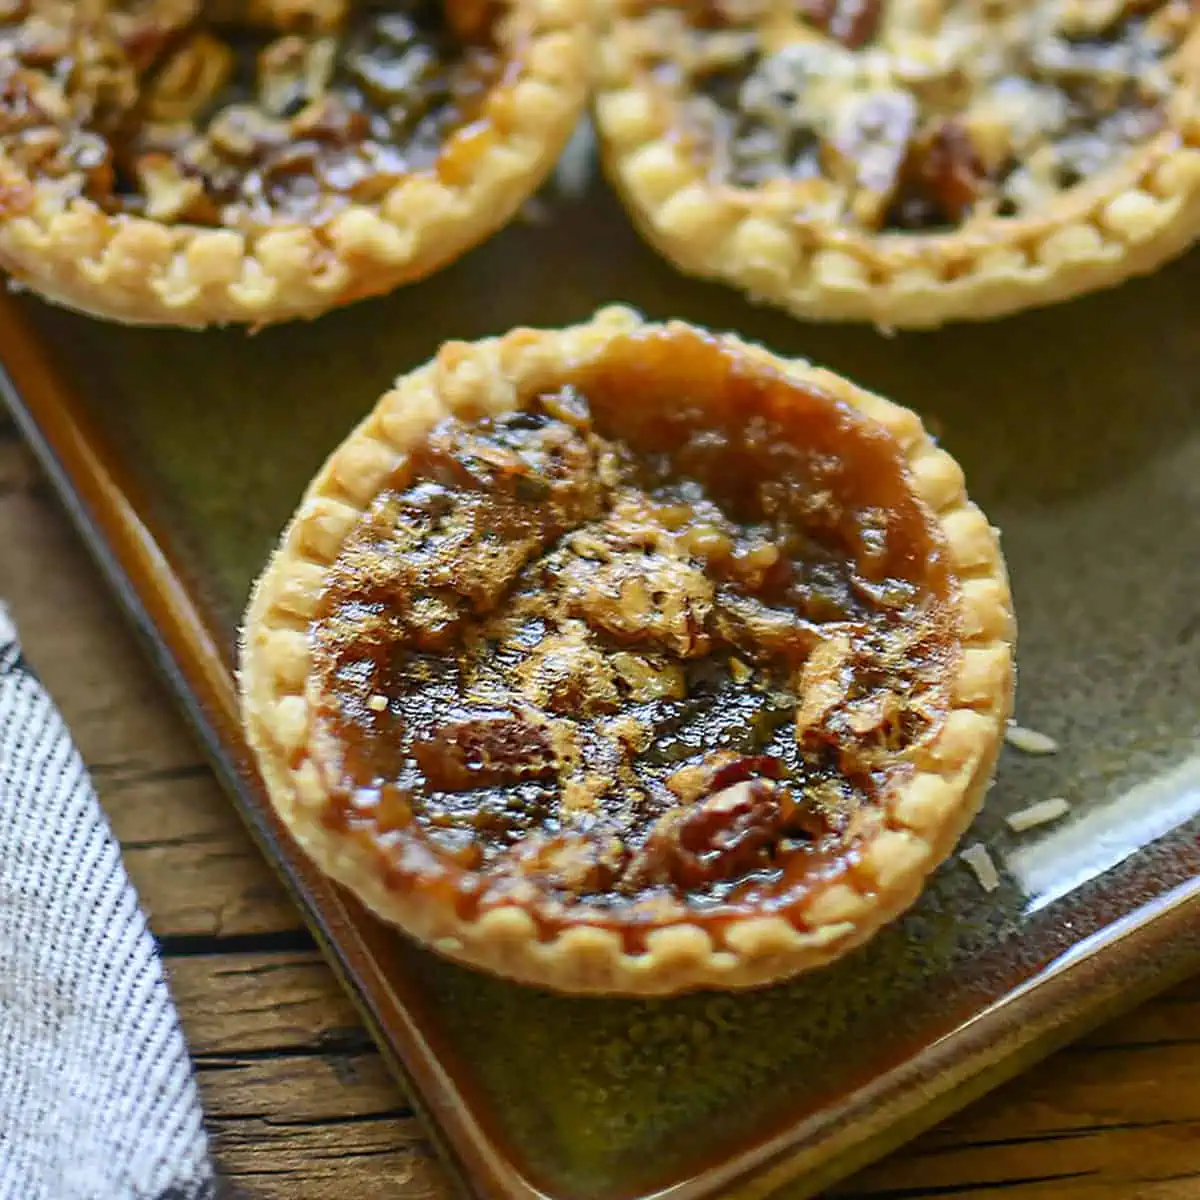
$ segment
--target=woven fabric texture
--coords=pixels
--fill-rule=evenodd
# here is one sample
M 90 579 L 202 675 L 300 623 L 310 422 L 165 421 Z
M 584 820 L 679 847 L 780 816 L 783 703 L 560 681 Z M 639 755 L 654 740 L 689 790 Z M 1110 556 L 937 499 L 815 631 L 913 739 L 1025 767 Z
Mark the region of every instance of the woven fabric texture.
M 13 625 L 0 607 L 0 1200 L 211 1200 L 215 1187 L 191 1065 L 154 940 L 84 767 L 59 714 L 22 657 Z

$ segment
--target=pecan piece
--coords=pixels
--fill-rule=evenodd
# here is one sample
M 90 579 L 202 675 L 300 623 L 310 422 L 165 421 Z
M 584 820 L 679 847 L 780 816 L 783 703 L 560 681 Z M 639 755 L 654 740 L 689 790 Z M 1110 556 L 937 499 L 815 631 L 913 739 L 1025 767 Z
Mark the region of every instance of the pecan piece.
M 796 713 L 796 738 L 801 742 L 811 733 L 822 729 L 831 714 L 848 699 L 853 682 L 854 655 L 849 634 L 839 631 L 821 640 L 814 649 L 804 665 L 799 678 L 800 704 Z
M 291 134 L 295 137 L 309 138 L 320 142 L 349 147 L 364 140 L 369 132 L 369 120 L 365 113 L 350 107 L 343 98 L 330 94 L 315 100 L 294 117 L 290 124 Z
M 778 839 L 783 829 L 787 792 L 774 781 L 755 778 L 722 789 L 696 804 L 669 810 L 656 824 L 628 874 L 639 883 L 672 883 L 683 889 L 693 889 L 744 874 L 762 863 L 764 850 Z
M 110 144 L 98 135 L 81 131 L 69 138 L 63 148 L 63 160 L 83 175 L 86 188 L 91 195 L 111 193 L 114 177 L 113 154 Z
M 326 94 L 335 67 L 336 41 L 329 38 L 311 42 L 297 36 L 280 38 L 265 49 L 259 57 L 259 79 L 258 98 L 263 109 L 272 116 L 284 118 L 295 116 L 306 108 L 309 103 Z
M 555 836 L 527 838 L 518 847 L 516 857 L 523 874 L 539 877 L 544 884 L 578 895 L 608 891 L 616 883 L 628 859 L 628 850 L 620 838 L 611 834 L 566 832 Z
M 231 77 L 233 69 L 233 52 L 225 43 L 202 31 L 194 35 L 176 50 L 155 74 L 146 94 L 145 108 L 148 119 L 155 122 L 176 122 L 189 120 L 210 102 Z
M 690 764 L 675 771 L 666 780 L 666 787 L 681 800 L 687 803 L 757 777 L 778 781 L 784 774 L 783 763 L 768 755 L 740 755 L 728 750 L 720 750 L 707 755 L 702 762 Z
M 769 755 L 747 755 L 724 763 L 715 771 L 711 784 L 713 791 L 721 790 L 755 778 L 763 778 L 777 781 L 783 778 L 785 772 L 783 762 Z
M 878 224 L 899 185 L 919 116 L 918 105 L 910 93 L 898 90 L 881 90 L 844 103 L 838 111 L 829 141 L 824 146 L 824 157 L 834 177 L 844 180 L 853 190 L 852 208 L 857 219 L 867 226 Z
M 946 120 L 934 135 L 922 161 L 922 175 L 945 210 L 956 219 L 961 219 L 977 200 L 986 177 L 985 169 L 967 131 L 959 121 Z
M 852 50 L 860 48 L 872 39 L 877 32 L 882 14 L 883 0 L 803 0 L 801 11 L 824 32 L 847 48 Z
M 525 694 L 539 706 L 564 715 L 590 715 L 617 711 L 621 704 L 610 660 L 581 631 L 569 629 L 542 638 L 515 672 Z
M 753 662 L 775 659 L 798 664 L 806 659 L 821 634 L 807 620 L 798 620 L 793 609 L 769 605 L 756 598 L 741 595 L 732 589 L 723 589 L 719 592 L 713 623 L 715 634 Z
M 669 557 L 626 553 L 608 563 L 598 564 L 579 559 L 567 568 L 570 579 L 568 599 L 571 610 L 590 624 L 625 644 L 658 643 L 680 658 L 702 657 L 710 651 L 713 639 L 705 627 L 712 611 L 713 587 L 703 572 L 686 561 Z
M 14 139 L 8 152 L 18 157 L 30 169 L 51 173 L 63 163 L 64 136 L 59 129 L 52 127 L 35 127 L 24 132 Z
M 211 212 L 201 211 L 208 208 L 203 183 L 198 177 L 184 175 L 175 161 L 166 154 L 153 153 L 144 155 L 137 161 L 136 171 L 139 182 L 146 197 L 146 215 L 153 220 L 172 221 L 203 216 L 211 216 Z
M 0 136 L 6 136 L 37 128 L 48 123 L 52 118 L 38 101 L 42 98 L 35 96 L 36 77 L 31 73 L 9 65 L 2 65 L 0 69 Z
M 590 407 L 586 397 L 575 387 L 568 384 L 556 391 L 543 394 L 537 398 L 536 403 L 547 415 L 572 427 L 581 432 L 589 432 L 591 425 Z
M 414 742 L 413 754 L 430 787 L 437 790 L 454 792 L 489 786 L 506 786 L 525 781 L 553 778 L 557 762 L 547 725 L 531 716 L 508 709 L 477 709 L 461 711 L 435 729 L 429 737 Z
M 446 0 L 444 7 L 447 22 L 457 38 L 464 43 L 481 42 L 485 40 L 489 31 L 494 14 L 494 6 L 492 0 Z
M 51 71 L 59 60 L 72 54 L 73 47 L 69 31 L 50 19 L 33 13 L 25 19 L 12 45 L 6 48 L 6 55 L 12 56 L 12 60 L 26 66 Z
M 976 204 L 988 179 L 988 171 L 965 125 L 954 118 L 945 119 L 920 145 L 915 146 L 905 167 L 904 178 L 895 205 L 901 228 L 935 227 L 938 223 L 962 221 Z
M 285 145 L 288 139 L 287 126 L 269 118 L 255 107 L 247 104 L 234 104 L 226 107 L 212 121 L 208 130 L 208 139 L 213 151 L 227 159 L 247 161 L 261 156 L 269 149 Z
M 350 10 L 350 0 L 206 0 L 206 16 L 215 23 L 247 25 L 256 29 L 268 29 L 286 32 L 337 32 L 344 26 Z

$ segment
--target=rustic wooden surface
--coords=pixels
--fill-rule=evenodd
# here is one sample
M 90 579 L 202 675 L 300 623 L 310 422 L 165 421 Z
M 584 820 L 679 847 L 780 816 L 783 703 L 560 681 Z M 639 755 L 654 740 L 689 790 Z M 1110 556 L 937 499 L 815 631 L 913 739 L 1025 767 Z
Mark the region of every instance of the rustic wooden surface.
M 0 591 L 22 630 L 27 655 L 65 714 L 105 804 L 163 950 L 195 1061 L 217 1159 L 231 1198 L 239 1200 L 414 1200 L 448 1195 L 419 1127 L 274 877 L 261 860 L 130 634 L 11 425 L 0 418 Z M 1196 979 L 1061 1054 L 837 1190 L 841 1199 L 899 1200 L 949 1196 L 982 1200 L 1001 1190 L 1018 1200 L 1196 1200 L 1200 1195 L 1200 981 Z

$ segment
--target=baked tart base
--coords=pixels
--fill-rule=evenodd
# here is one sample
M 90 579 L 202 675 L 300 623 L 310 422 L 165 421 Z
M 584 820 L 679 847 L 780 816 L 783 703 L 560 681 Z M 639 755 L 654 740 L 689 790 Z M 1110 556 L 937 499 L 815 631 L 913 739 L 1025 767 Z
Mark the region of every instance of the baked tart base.
M 453 260 L 505 224 L 548 173 L 579 118 L 585 98 L 590 30 L 584 0 L 409 1 L 385 4 L 354 0 L 146 0 L 134 5 L 96 0 L 10 0 L 0 6 L 0 270 L 51 300 L 90 314 L 129 323 L 199 327 L 216 323 L 268 323 L 307 316 L 420 279 Z
M 996 760 L 1011 702 L 1014 616 L 997 534 L 967 497 L 960 467 L 932 442 L 915 415 L 827 371 L 678 323 L 653 325 L 618 307 L 567 330 L 515 330 L 491 341 L 446 344 L 434 360 L 402 377 L 319 471 L 255 589 L 245 618 L 239 675 L 246 732 L 274 807 L 309 856 L 383 918 L 447 957 L 524 982 L 570 993 L 662 994 L 766 984 L 840 957 L 910 905 L 977 811 Z
M 652 6 L 640 0 L 599 0 L 603 14 L 596 114 L 607 172 L 646 239 L 685 272 L 734 284 L 756 299 L 811 319 L 871 321 L 885 327 L 929 327 L 952 321 L 989 318 L 1066 299 L 1150 271 L 1188 247 L 1200 233 L 1200 19 L 1188 0 L 1053 0 L 917 3 L 900 0 L 710 0 Z

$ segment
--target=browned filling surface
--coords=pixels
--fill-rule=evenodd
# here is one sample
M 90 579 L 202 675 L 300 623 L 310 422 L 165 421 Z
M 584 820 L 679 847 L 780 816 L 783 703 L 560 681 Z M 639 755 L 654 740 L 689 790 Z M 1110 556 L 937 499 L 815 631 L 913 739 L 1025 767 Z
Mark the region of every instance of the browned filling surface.
M 0 0 L 0 148 L 39 185 L 66 202 L 82 195 L 110 212 L 137 214 L 161 221 L 248 228 L 279 221 L 322 222 L 346 204 L 376 202 L 407 174 L 433 167 L 448 138 L 474 120 L 502 68 L 492 40 L 492 8 L 481 0 L 402 0 L 386 4 L 341 0 Z
M 1167 102 L 1178 81 L 1172 57 L 1195 23 L 1189 0 L 691 0 L 649 8 L 637 21 L 645 71 L 679 101 L 689 140 L 716 180 L 744 188 L 790 183 L 802 216 L 869 230 L 922 231 L 954 229 L 973 217 L 1021 217 L 1123 161 L 1165 125 Z
M 748 374 L 712 342 L 679 336 L 629 339 L 628 360 L 494 420 L 444 420 L 413 455 L 411 478 L 382 494 L 333 566 L 314 633 L 323 698 L 317 743 L 337 798 L 328 819 L 385 847 L 400 880 L 419 875 L 423 853 L 460 870 L 460 902 L 529 901 L 551 912 L 585 903 L 599 919 L 632 908 L 651 916 L 685 904 L 700 911 L 787 903 L 882 820 L 882 798 L 904 770 L 901 752 L 936 731 L 944 710 L 946 674 L 954 654 L 940 537 L 909 493 L 896 444 L 848 408 L 760 370 Z M 690 401 L 697 375 L 669 373 L 682 360 L 716 381 L 716 394 L 702 405 Z

